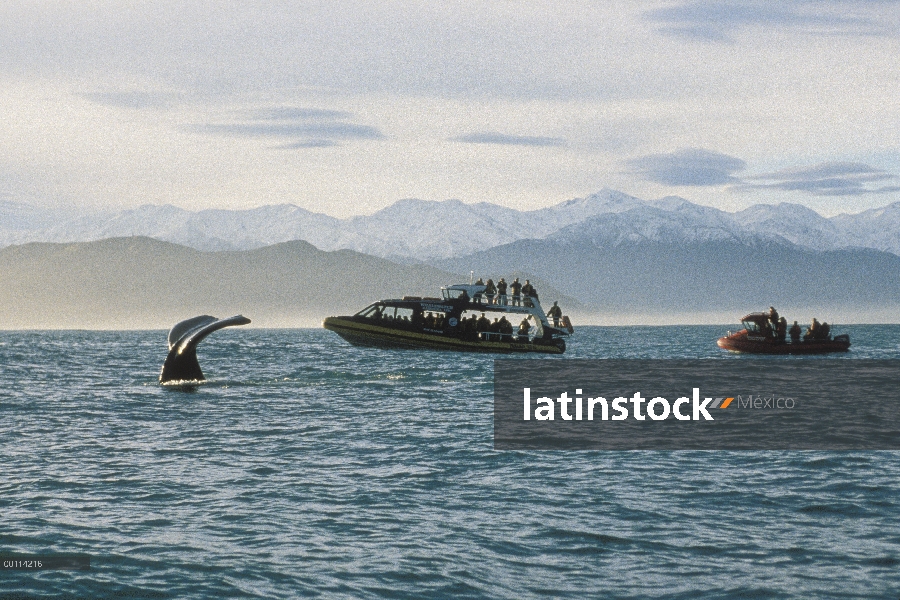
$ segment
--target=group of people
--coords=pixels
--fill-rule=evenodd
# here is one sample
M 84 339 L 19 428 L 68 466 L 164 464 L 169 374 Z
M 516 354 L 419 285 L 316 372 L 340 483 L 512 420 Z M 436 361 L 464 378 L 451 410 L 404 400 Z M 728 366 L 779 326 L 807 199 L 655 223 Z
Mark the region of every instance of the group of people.
M 484 292 L 475 295 L 474 301 L 478 303 L 495 304 L 501 306 L 522 306 L 523 300 L 526 307 L 533 306 L 533 301 L 538 299 L 537 291 L 527 278 L 524 284 L 520 283 L 519 278 L 515 278 L 509 285 L 502 276 L 496 284 L 489 278 L 486 283 L 481 277 L 476 281 L 476 285 L 485 285 Z
M 774 307 L 770 306 L 767 313 L 768 320 L 767 324 L 768 330 L 764 332 L 767 337 L 771 336 L 780 341 L 784 342 L 789 334 L 792 343 L 800 343 L 802 330 L 797 321 L 795 320 L 789 330 L 787 326 L 787 321 L 784 317 L 780 317 L 777 311 Z M 830 327 L 827 322 L 820 323 L 814 317 L 811 324 L 803 336 L 803 341 L 817 341 L 830 339 Z
M 461 338 L 471 340 L 478 340 L 511 341 L 528 342 L 532 326 L 527 317 L 522 320 L 517 330 L 514 330 L 514 325 L 504 316 L 494 318 L 493 322 L 483 313 L 479 316 L 473 313 L 469 316 L 460 318 L 455 330 Z M 442 313 L 429 313 L 424 316 L 423 328 L 429 330 L 441 330 L 454 324 L 453 320 L 448 321 L 447 317 Z
M 435 314 L 428 312 L 424 318 L 423 327 L 427 329 L 438 330 L 443 330 L 445 319 L 445 315 L 443 312 Z
M 508 320 L 505 315 L 498 318 L 494 318 L 493 322 L 483 313 L 479 316 L 473 314 L 469 317 L 462 318 L 459 323 L 460 331 L 464 339 L 476 340 L 477 339 L 498 341 L 502 339 L 507 340 L 513 339 L 514 329 L 513 324 Z M 517 333 L 517 341 L 528 341 L 528 336 L 531 326 L 526 317 L 520 324 Z

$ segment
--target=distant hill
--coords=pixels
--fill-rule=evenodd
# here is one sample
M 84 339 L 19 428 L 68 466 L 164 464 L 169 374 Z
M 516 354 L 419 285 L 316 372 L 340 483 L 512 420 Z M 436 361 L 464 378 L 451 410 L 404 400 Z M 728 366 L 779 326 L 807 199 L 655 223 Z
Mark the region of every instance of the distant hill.
M 36 241 L 59 242 L 89 241 L 122 236 L 146 236 L 207 251 L 253 249 L 287 241 L 304 240 L 323 250 L 348 249 L 401 262 L 414 262 L 458 257 L 525 239 L 545 239 L 568 227 L 580 225 L 596 217 L 611 217 L 642 210 L 689 216 L 692 227 L 726 229 L 736 234 L 770 239 L 777 236 L 802 247 L 817 250 L 864 247 L 900 254 L 900 203 L 856 214 L 826 218 L 803 206 L 794 204 L 756 205 L 735 214 L 695 204 L 675 196 L 649 202 L 609 189 L 538 210 L 521 211 L 488 203 L 466 204 L 454 199 L 441 202 L 405 199 L 371 215 L 339 219 L 288 204 L 267 206 L 246 210 L 212 210 L 190 211 L 172 206 L 147 205 L 127 210 L 80 213 L 43 211 L 27 204 L 0 197 L 0 247 Z
M 181 319 L 203 314 L 225 317 L 241 313 L 253 320 L 254 326 L 269 327 L 319 326 L 324 316 L 354 313 L 375 300 L 410 295 L 438 296 L 440 286 L 469 279 L 426 265 L 402 265 L 349 250 L 325 252 L 306 242 L 294 241 L 246 251 L 203 252 L 187 247 L 142 236 L 71 244 L 34 243 L 0 249 L 0 329 L 53 328 L 168 328 Z
M 406 266 L 350 251 L 324 252 L 303 241 L 289 242 L 255 250 L 234 252 L 205 252 L 144 237 L 106 239 L 98 242 L 66 244 L 37 243 L 0 249 L 0 328 L 167 328 L 182 319 L 204 313 L 222 317 L 243 313 L 260 326 L 318 325 L 329 314 L 351 313 L 380 298 L 415 293 L 433 293 L 454 277 L 446 272 L 427 266 Z

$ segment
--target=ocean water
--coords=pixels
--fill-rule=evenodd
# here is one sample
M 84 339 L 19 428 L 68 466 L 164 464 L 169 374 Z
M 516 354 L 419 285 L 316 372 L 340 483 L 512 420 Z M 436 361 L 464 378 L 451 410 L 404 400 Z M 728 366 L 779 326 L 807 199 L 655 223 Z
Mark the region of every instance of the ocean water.
M 219 331 L 199 346 L 200 363 L 210 381 L 190 391 L 160 387 L 156 381 L 165 353 L 165 332 L 0 332 L 0 553 L 83 553 L 91 556 L 91 571 L 0 572 L 0 598 L 693 598 L 900 598 L 900 454 L 892 452 L 498 452 L 492 448 L 492 355 L 357 349 L 325 330 L 261 330 L 237 328 Z M 817 357 L 748 358 L 719 351 L 714 342 L 726 327 L 580 327 L 563 357 L 526 357 L 522 360 L 566 360 L 572 358 L 707 358 L 721 360 L 821 360 Z M 854 348 L 840 359 L 900 358 L 900 326 L 847 326 Z

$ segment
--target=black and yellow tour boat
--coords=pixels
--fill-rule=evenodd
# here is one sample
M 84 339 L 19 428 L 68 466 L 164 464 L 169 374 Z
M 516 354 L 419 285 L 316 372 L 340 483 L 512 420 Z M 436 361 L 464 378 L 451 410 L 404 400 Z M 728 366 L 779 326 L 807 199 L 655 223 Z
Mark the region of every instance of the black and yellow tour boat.
M 408 348 L 501 353 L 534 352 L 553 354 L 563 354 L 566 348 L 565 340 L 574 330 L 568 317 L 560 315 L 557 308 L 551 322 L 543 310 L 537 297 L 520 297 L 516 303 L 513 296 L 489 298 L 485 296 L 485 284 L 456 284 L 442 287 L 442 298 L 406 296 L 401 299 L 382 300 L 371 304 L 352 316 L 335 316 L 324 319 L 323 327 L 336 333 L 353 345 L 388 348 Z

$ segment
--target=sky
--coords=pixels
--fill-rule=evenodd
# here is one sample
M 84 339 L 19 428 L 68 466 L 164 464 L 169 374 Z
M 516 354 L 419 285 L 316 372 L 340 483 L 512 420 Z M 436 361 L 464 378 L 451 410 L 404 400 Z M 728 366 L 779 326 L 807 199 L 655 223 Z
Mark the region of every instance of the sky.
M 798 202 L 828 216 L 900 202 L 900 1 L 632 1 L 525 0 L 408 2 L 258 0 L 249 4 L 193 0 L 4 0 L 0 10 L 0 200 L 53 208 L 122 208 L 169 203 L 186 209 L 241 208 L 287 203 L 338 217 L 371 213 L 406 198 L 489 202 L 523 210 L 540 208 L 610 188 L 648 200 L 674 195 L 731 212 L 758 203 Z

